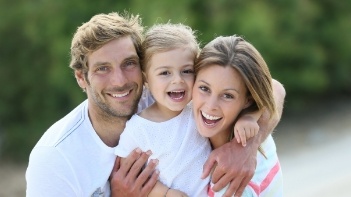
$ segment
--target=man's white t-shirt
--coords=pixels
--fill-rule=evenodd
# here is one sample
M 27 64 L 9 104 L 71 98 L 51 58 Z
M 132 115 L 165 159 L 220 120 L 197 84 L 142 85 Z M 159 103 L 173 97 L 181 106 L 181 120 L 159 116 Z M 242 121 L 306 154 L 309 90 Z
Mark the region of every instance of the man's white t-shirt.
M 209 178 L 201 179 L 203 166 L 211 151 L 211 147 L 208 139 L 203 137 L 197 132 L 192 110 L 191 104 L 188 104 L 179 115 L 169 120 L 162 122 L 153 122 L 137 115 L 135 115 L 126 123 L 126 127 L 120 137 L 120 140 L 115 152 L 117 156 L 124 157 L 128 156 L 131 151 L 138 147 L 143 151 L 151 150 L 153 152 L 149 159 L 158 159 L 159 161 L 157 168 L 160 172 L 159 180 L 164 184 L 173 189 L 177 189 L 184 192 L 189 196 L 207 196 L 207 192 L 209 183 Z
M 116 156 L 113 147 L 109 147 L 103 143 L 95 131 L 88 116 L 88 101 L 86 100 L 63 118 L 50 127 L 44 134 L 33 149 L 30 155 L 28 167 L 26 173 L 27 188 L 26 195 L 28 197 L 48 196 L 53 197 L 72 196 L 91 196 L 95 197 L 102 196 L 110 196 L 110 187 L 108 179 L 112 170 Z M 144 92 L 139 105 L 140 110 L 153 102 L 151 97 Z

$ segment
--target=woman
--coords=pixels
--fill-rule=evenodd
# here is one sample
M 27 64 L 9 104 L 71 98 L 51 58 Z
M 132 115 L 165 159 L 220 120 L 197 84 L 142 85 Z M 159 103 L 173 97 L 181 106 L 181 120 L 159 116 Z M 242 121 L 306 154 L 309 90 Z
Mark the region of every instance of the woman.
M 193 90 L 193 109 L 197 128 L 200 134 L 210 139 L 213 149 L 216 149 L 229 141 L 233 138 L 232 129 L 236 119 L 243 114 L 249 114 L 257 121 L 260 115 L 259 111 L 267 110 L 271 115 L 271 118 L 276 115 L 276 111 L 273 97 L 272 84 L 272 79 L 267 66 L 264 60 L 258 51 L 249 43 L 242 38 L 237 36 L 231 36 L 227 37 L 218 37 L 212 41 L 203 48 L 195 65 L 196 80 Z M 242 196 L 282 196 L 282 175 L 276 151 L 276 147 L 271 135 L 266 139 L 261 146 L 263 153 L 257 152 L 257 165 L 255 173 L 249 184 L 246 188 Z M 225 192 L 227 188 L 215 193 L 209 188 L 209 196 L 222 196 Z

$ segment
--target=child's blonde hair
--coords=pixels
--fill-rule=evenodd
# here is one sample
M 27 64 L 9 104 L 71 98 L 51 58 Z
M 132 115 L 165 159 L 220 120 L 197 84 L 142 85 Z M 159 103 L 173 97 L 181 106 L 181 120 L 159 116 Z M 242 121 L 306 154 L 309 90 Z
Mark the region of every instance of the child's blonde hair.
M 153 26 L 147 31 L 145 35 L 145 39 L 142 45 L 142 50 L 141 63 L 143 72 L 145 73 L 149 67 L 148 64 L 152 56 L 157 53 L 169 51 L 177 48 L 186 47 L 190 49 L 194 54 L 194 62 L 200 50 L 197 40 L 196 36 L 196 32 L 194 31 L 188 26 L 180 23 L 178 24 L 164 23 L 166 24 L 157 24 Z

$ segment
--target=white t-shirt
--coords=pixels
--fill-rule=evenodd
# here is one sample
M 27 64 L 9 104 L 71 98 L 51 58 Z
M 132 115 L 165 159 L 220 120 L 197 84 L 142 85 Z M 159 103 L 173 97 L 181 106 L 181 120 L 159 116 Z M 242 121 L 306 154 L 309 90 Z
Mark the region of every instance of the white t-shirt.
M 50 127 L 44 134 L 33 149 L 30 155 L 28 167 L 26 173 L 27 188 L 26 197 L 39 196 L 51 197 L 74 196 L 91 196 L 95 197 L 102 196 L 110 196 L 110 186 L 108 180 L 116 157 L 114 153 L 114 148 L 109 147 L 103 143 L 93 128 L 88 115 L 88 101 L 86 100 L 63 118 Z M 139 108 L 145 107 L 153 102 L 151 97 L 144 92 L 139 104 Z
M 120 137 L 119 145 L 116 148 L 115 153 L 122 158 L 128 156 L 131 151 L 138 147 L 143 151 L 151 150 L 152 152 L 150 159 L 158 158 L 159 162 L 157 166 L 160 172 L 160 176 L 159 180 L 164 184 L 173 189 L 177 189 L 186 193 L 190 196 L 207 196 L 207 191 L 209 182 L 209 178 L 202 180 L 201 177 L 203 166 L 211 151 L 211 147 L 208 139 L 201 136 L 197 131 L 193 116 L 191 105 L 188 105 L 179 115 L 167 121 L 159 123 L 150 121 L 139 116 L 135 115 L 126 123 L 126 127 Z

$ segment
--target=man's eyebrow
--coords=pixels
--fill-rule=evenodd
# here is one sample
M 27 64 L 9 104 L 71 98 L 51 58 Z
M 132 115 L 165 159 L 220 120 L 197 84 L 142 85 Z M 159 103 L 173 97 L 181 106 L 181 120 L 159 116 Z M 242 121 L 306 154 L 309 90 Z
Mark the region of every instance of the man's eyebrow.
M 97 61 L 99 62 L 95 62 L 92 66 L 93 67 L 99 66 L 111 64 L 109 62 L 105 62 Z
M 124 61 L 127 60 L 138 60 L 138 62 L 140 58 L 138 58 L 140 57 L 136 55 L 132 55 L 124 59 Z

